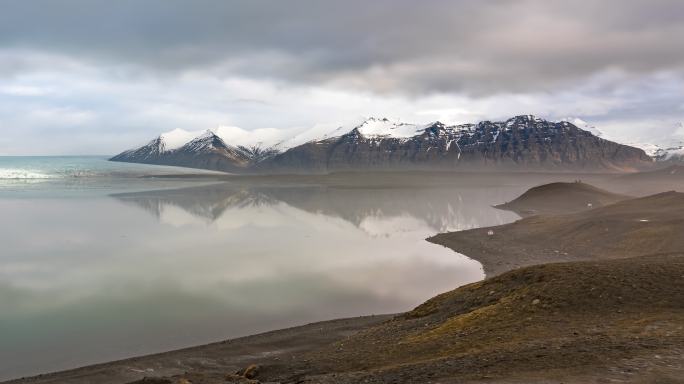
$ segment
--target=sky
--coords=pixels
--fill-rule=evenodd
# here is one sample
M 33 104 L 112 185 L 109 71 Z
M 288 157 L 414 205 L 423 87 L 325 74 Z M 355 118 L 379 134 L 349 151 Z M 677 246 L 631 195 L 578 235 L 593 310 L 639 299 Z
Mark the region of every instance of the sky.
M 318 0 L 0 0 L 0 155 L 46 155 L 111 154 L 145 143 L 160 133 L 174 129 L 199 130 L 234 125 L 248 131 L 296 133 L 320 125 L 336 125 L 370 115 L 423 124 L 435 120 L 454 123 L 500 120 L 525 113 L 555 120 L 578 116 L 606 133 L 608 137 L 624 141 L 659 142 L 677 133 L 684 118 L 684 3 L 680 0 L 573 0 L 448 0 L 350 0 L 340 1 Z

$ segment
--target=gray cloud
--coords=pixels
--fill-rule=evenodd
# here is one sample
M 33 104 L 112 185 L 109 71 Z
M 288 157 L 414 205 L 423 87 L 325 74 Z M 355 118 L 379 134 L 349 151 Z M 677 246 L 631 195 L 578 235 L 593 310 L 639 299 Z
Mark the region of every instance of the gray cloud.
M 537 1 L 479 0 L 444 1 L 382 0 L 368 1 L 166 0 L 83 0 L 31 1 L 3 0 L 0 15 L 0 48 L 51 52 L 107 65 L 135 66 L 154 74 L 200 71 L 219 77 L 242 76 L 302 84 L 328 85 L 387 92 L 462 92 L 479 95 L 506 92 L 544 91 L 576 82 L 603 71 L 618 70 L 637 75 L 662 71 L 682 72 L 684 65 L 684 25 L 684 3 L 678 0 L 632 1 L 577 1 L 541 0 Z M 30 68 L 19 63 L 1 63 L 0 74 L 11 75 Z
M 574 116 L 583 118 L 617 139 L 644 141 L 669 135 L 684 119 L 684 9 L 682 0 L 575 0 L 422 0 L 381 0 L 365 1 L 287 0 L 0 0 L 0 154 L 111 154 L 146 141 L 158 133 L 176 128 L 198 130 L 224 125 L 236 125 L 246 129 L 275 128 L 296 132 L 320 124 L 338 124 L 367 115 L 383 116 L 416 122 L 434 121 L 467 122 L 531 113 L 552 119 Z

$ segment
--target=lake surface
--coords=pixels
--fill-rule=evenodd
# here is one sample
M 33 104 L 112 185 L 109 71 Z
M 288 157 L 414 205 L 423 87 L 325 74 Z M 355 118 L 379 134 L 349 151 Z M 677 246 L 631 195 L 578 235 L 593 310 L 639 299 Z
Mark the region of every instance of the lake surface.
M 0 380 L 184 347 L 331 318 L 406 311 L 434 295 L 483 278 L 481 266 L 475 261 L 423 239 L 436 233 L 505 223 L 518 219 L 515 214 L 490 208 L 519 194 L 527 186 L 460 183 L 456 175 L 452 181 L 388 186 L 337 183 L 224 182 L 159 178 L 139 178 L 144 175 L 196 172 L 177 168 L 106 163 L 103 158 L 72 158 L 34 159 L 0 158 L 0 177 L 0 193 Z M 83 173 L 65 173 L 60 162 L 78 163 Z M 31 177 L 35 173 L 52 177 Z M 26 172 L 17 176 L 17 168 Z

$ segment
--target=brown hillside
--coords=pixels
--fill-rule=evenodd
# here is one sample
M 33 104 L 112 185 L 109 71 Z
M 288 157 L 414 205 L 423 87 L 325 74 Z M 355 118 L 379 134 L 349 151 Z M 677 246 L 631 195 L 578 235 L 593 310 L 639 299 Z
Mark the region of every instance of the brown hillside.
M 621 377 L 612 369 L 622 364 L 627 370 L 635 359 L 657 355 L 670 364 L 679 358 L 684 341 L 684 256 L 678 254 L 615 260 L 542 265 L 514 271 L 437 296 L 411 311 L 330 346 L 301 356 L 307 362 L 271 367 L 264 381 L 292 380 L 292 373 L 301 370 L 311 382 L 338 383 L 377 382 L 437 382 L 521 377 L 531 379 L 575 376 L 589 373 L 601 378 Z M 643 374 L 644 381 L 677 377 L 677 371 L 655 365 L 650 374 Z
M 522 216 L 527 216 L 539 214 L 553 214 L 577 212 L 611 204 L 630 198 L 627 196 L 613 193 L 582 182 L 556 182 L 535 187 L 530 189 L 514 200 L 510 202 L 496 206 L 496 208 L 513 211 Z
M 684 250 L 684 193 L 667 192 L 642 198 L 626 200 L 615 204 L 578 213 L 563 215 L 530 217 L 505 225 L 436 235 L 427 240 L 446 246 L 480 261 L 489 276 L 523 266 L 540 264 L 549 262 L 622 258 L 657 253 L 680 252 Z

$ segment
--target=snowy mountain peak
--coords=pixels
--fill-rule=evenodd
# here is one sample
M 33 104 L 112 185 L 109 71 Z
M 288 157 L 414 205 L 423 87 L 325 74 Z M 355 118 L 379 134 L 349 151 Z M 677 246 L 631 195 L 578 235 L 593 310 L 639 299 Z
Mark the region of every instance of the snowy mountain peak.
M 544 119 L 539 118 L 534 115 L 529 114 L 527 115 L 519 115 L 514 117 L 507 120 L 506 123 L 512 122 L 519 123 L 536 122 L 540 122 Z
M 171 131 L 163 133 L 158 137 L 160 144 L 160 152 L 164 152 L 173 150 L 181 147 L 186 144 L 199 135 L 202 131 L 188 131 L 178 128 Z
M 436 121 L 426 124 L 424 129 L 445 129 L 446 127 L 447 126 L 443 123 L 439 121 Z
M 203 152 L 210 151 L 214 149 L 230 148 L 212 129 L 207 129 L 205 132 L 193 139 L 189 142 L 181 147 L 182 151 L 199 152 Z

